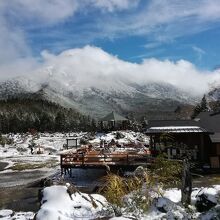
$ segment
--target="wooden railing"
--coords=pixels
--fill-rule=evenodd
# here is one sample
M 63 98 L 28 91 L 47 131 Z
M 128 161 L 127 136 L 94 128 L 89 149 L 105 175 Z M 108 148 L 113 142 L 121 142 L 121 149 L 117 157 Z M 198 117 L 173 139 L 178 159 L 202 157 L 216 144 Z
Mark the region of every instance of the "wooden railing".
M 131 153 L 125 152 L 119 152 L 103 153 L 96 151 L 91 151 L 89 152 L 76 152 L 68 154 L 64 154 L 60 155 L 61 157 L 61 167 L 70 166 L 94 166 L 105 165 L 103 166 L 110 165 L 133 165 L 142 163 L 146 163 L 148 162 L 150 157 L 147 153 L 147 152 L 142 153 L 138 153 L 132 152 Z

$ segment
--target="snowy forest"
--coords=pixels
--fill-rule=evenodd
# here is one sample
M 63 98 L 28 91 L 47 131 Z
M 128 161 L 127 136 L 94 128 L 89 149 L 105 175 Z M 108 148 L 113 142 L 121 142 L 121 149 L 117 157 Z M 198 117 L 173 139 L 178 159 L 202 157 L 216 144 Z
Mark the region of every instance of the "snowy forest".
M 26 132 L 32 129 L 39 131 L 57 132 L 74 131 L 81 131 L 79 130 L 90 131 L 96 129 L 96 122 L 88 116 L 82 114 L 73 109 L 68 109 L 61 106 L 52 102 L 44 100 L 35 100 L 27 98 L 20 99 L 14 98 L 15 99 L 1 100 L 0 103 L 0 130 L 2 133 L 17 132 Z

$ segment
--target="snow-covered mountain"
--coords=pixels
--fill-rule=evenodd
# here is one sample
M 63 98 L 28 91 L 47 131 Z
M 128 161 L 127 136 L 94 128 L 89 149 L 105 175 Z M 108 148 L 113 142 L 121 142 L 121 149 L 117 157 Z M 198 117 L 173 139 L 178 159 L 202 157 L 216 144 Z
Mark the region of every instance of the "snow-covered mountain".
M 139 116 L 145 114 L 150 117 L 155 115 L 170 116 L 178 106 L 189 104 L 194 105 L 201 97 L 202 92 L 199 91 L 196 80 L 198 75 L 195 71 L 189 74 L 190 65 L 186 62 L 182 61 L 176 64 L 167 61 L 166 65 L 168 69 L 168 73 L 161 70 L 160 63 L 153 59 L 139 64 L 123 61 L 115 57 L 96 47 L 87 46 L 80 49 L 67 50 L 56 56 L 45 52 L 42 55 L 44 60 L 39 67 L 34 69 L 32 72 L 0 83 L 0 98 L 3 99 L 12 96 L 22 96 L 22 95 L 41 98 L 56 102 L 66 107 L 74 108 L 84 113 L 97 117 L 101 117 L 110 111 L 114 110 L 125 115 L 134 111 Z M 179 66 L 184 66 L 184 72 L 179 70 Z M 191 79 L 189 85 L 186 79 Z M 195 76 L 193 82 L 191 75 Z M 205 86 L 206 81 L 202 80 Z
M 203 94 L 208 91 L 210 83 L 219 81 L 220 73 L 217 69 L 213 72 L 205 71 L 201 72 L 195 66 L 188 62 L 183 60 L 176 62 L 166 60 L 162 62 L 153 58 L 144 60 L 142 63 L 135 63 L 122 60 L 104 51 L 100 48 L 88 45 L 82 48 L 77 48 L 64 51 L 56 55 L 43 50 L 42 55 L 42 62 L 36 64 L 32 70 L 27 74 L 18 73 L 19 77 L 0 82 L 0 99 L 15 96 L 29 95 L 32 97 L 44 98 L 58 103 L 67 107 L 72 107 L 85 113 L 94 116 L 100 117 L 113 110 L 125 114 L 134 112 L 139 116 L 145 114 L 151 118 L 157 114 L 168 117 L 178 106 L 193 105 L 202 98 Z
M 213 88 L 207 95 L 208 100 L 211 101 L 220 101 L 220 85 L 219 87 Z
M 38 75 L 42 75 L 45 77 L 40 77 L 40 81 L 33 77 L 19 77 L 9 80 L 0 83 L 0 98 L 5 99 L 11 97 L 20 97 L 25 96 L 41 98 L 49 100 L 60 104 L 66 107 L 74 108 L 84 113 L 92 115 L 94 117 L 100 117 L 113 110 L 125 114 L 133 112 L 141 115 L 146 114 L 150 116 L 161 117 L 163 114 L 167 116 L 173 113 L 177 106 L 184 104 L 194 104 L 197 100 L 197 98 L 169 84 L 161 83 L 154 83 L 150 82 L 146 84 L 131 83 L 131 80 L 115 79 L 111 76 L 100 79 L 94 79 L 94 81 L 88 81 L 75 78 L 74 74 L 67 72 L 59 71 L 51 67 L 39 71 Z
M 216 85 L 212 85 L 212 89 L 210 89 L 210 90 L 206 95 L 206 99 L 210 109 L 213 111 L 219 111 L 220 109 L 220 85 L 218 84 Z
M 10 79 L 12 80 L 8 80 L 1 82 L 0 80 L 0 99 L 6 99 L 12 97 L 20 97 L 23 93 L 23 95 L 27 94 L 31 94 L 37 92 L 41 87 L 41 85 L 25 77 L 18 77 L 14 78 Z

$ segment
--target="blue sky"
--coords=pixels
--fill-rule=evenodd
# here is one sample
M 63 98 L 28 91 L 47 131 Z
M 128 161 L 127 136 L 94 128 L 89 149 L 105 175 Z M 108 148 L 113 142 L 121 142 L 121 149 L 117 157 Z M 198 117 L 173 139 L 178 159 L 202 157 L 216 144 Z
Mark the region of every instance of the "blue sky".
M 131 62 L 136 62 L 140 63 L 144 59 L 153 57 L 162 60 L 168 59 L 174 61 L 182 59 L 188 60 L 194 64 L 199 68 L 211 70 L 220 64 L 219 56 L 220 52 L 220 46 L 219 42 L 220 36 L 220 16 L 214 14 L 220 13 L 220 5 L 219 1 L 199 1 L 201 0 L 185 1 L 182 5 L 180 0 L 162 1 L 131 0 L 123 1 L 117 5 L 117 0 L 108 5 L 107 1 L 99 1 L 104 3 L 100 5 L 93 3 L 81 3 L 73 13 L 63 19 L 50 23 L 39 21 L 36 18 L 28 22 L 23 20 L 16 22 L 17 18 L 13 21 L 14 25 L 18 25 L 24 32 L 27 43 L 35 57 L 38 56 L 42 50 L 47 50 L 53 53 L 59 53 L 67 49 L 81 47 L 88 44 L 100 47 L 111 54 L 116 55 L 121 59 Z
M 47 0 L 31 0 L 18 0 L 10 1 L 4 0 L 0 3 L 1 25 L 7 26 L 6 31 L 16 33 L 20 36 L 23 46 L 28 48 L 28 53 L 35 57 L 39 57 L 42 50 L 46 50 L 56 54 L 68 49 L 92 45 L 99 47 L 111 54 L 116 55 L 121 59 L 131 62 L 136 62 L 140 63 L 144 59 L 153 57 L 162 60 L 168 59 L 174 61 L 182 59 L 188 60 L 194 64 L 199 68 L 211 70 L 220 64 L 219 56 L 220 52 L 220 0 L 186 0 L 186 1 L 174 0 L 66 0 L 61 1 L 55 0 L 51 1 Z M 26 56 L 27 52 L 25 48 L 24 54 L 18 54 L 21 56 Z M 0 31 L 3 32 L 2 27 Z
M 58 58 L 63 57 L 58 55 L 68 50 L 77 50 L 77 48 L 85 48 L 89 44 L 92 48 L 82 49 L 79 56 L 87 57 L 87 53 L 102 54 L 101 60 L 108 55 L 108 59 L 112 61 L 114 57 L 123 62 L 122 65 L 138 63 L 140 73 L 144 65 L 152 65 L 149 69 L 158 71 L 158 75 L 162 74 L 163 70 L 167 67 L 166 74 L 169 74 L 171 65 L 174 71 L 184 73 L 188 71 L 192 71 L 192 76 L 196 71 L 196 76 L 202 74 L 212 74 L 214 82 L 219 74 L 214 69 L 220 65 L 220 61 L 219 57 L 220 51 L 220 0 L 214 0 L 103 0 L 15 0 L 11 1 L 3 0 L 0 3 L 0 76 L 15 73 L 31 72 L 41 65 L 52 64 L 46 60 L 55 56 Z M 178 81 L 171 72 L 170 81 L 175 83 Z M 115 63 L 109 63 L 109 67 Z M 156 68 L 160 64 L 160 69 Z M 182 62 L 183 59 L 188 62 Z M 150 59 L 154 59 L 153 63 Z M 78 63 L 79 66 L 83 64 Z
M 220 28 L 218 24 L 213 28 L 184 36 L 173 38 L 171 33 L 169 40 L 161 42 L 156 40 L 152 40 L 151 34 L 147 35 L 126 34 L 126 30 L 121 36 L 112 37 L 104 36 L 97 37 L 93 36 L 87 36 L 87 31 L 90 31 L 90 27 L 82 28 L 80 27 L 86 24 L 79 19 L 79 21 L 67 23 L 62 23 L 54 27 L 37 29 L 28 31 L 28 37 L 32 48 L 36 56 L 39 55 L 42 50 L 47 50 L 54 53 L 59 53 L 64 50 L 77 47 L 81 47 L 85 45 L 90 44 L 97 46 L 110 53 L 116 55 L 121 59 L 133 62 L 141 63 L 143 59 L 150 58 L 167 59 L 175 61 L 182 59 L 188 60 L 200 68 L 209 69 L 211 70 L 220 64 L 220 45 L 219 41 L 220 37 Z M 95 19 L 90 15 L 85 15 L 92 20 Z M 98 34 L 102 35 L 102 30 L 100 30 Z M 51 33 L 45 34 L 48 30 Z M 163 31 L 159 31 L 160 35 Z

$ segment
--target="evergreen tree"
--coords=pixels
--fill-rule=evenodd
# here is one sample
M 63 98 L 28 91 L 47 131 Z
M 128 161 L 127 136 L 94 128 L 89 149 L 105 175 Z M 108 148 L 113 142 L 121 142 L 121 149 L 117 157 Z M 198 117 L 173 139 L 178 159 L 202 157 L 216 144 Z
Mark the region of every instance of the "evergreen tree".
M 34 129 L 38 131 L 52 131 L 50 132 L 59 131 L 77 131 L 81 130 L 88 131 L 96 129 L 95 120 L 87 116 L 81 114 L 73 109 L 68 109 L 64 108 L 57 104 L 44 100 L 39 99 L 35 100 L 27 98 L 18 99 L 0 100 L 0 132 L 4 133 L 15 132 L 26 132 L 31 129 Z
M 58 112 L 55 119 L 55 130 L 58 131 L 65 131 L 67 126 L 66 125 L 67 122 L 66 121 L 65 115 L 61 112 Z
M 204 95 L 201 101 L 200 106 L 201 107 L 201 111 L 208 111 L 208 106 L 206 98 L 206 96 Z
M 192 119 L 196 118 L 197 115 L 199 115 L 199 113 L 206 111 L 208 111 L 208 105 L 206 100 L 206 96 L 204 95 L 200 103 L 201 104 L 196 105 L 194 109 L 193 113 L 191 117 Z

